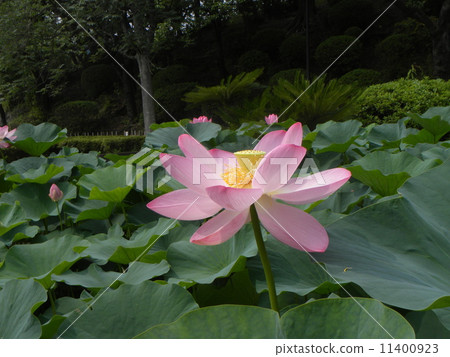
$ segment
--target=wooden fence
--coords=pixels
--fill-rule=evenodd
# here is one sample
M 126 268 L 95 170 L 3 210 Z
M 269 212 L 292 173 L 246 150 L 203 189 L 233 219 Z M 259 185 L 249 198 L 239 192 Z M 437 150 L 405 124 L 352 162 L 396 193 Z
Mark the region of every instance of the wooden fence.
M 86 132 L 68 132 L 67 136 L 133 136 L 144 135 L 144 131 L 142 130 L 125 130 L 123 131 L 108 131 Z

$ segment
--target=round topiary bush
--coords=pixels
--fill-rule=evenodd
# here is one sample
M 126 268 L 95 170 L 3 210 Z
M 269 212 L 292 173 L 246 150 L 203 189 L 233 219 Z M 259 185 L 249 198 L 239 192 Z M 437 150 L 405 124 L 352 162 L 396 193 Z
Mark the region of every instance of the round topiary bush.
M 374 84 L 381 83 L 382 79 L 381 78 L 381 72 L 371 69 L 355 69 L 343 75 L 339 80 L 342 83 L 347 84 L 351 84 L 362 87 L 366 87 Z
M 111 92 L 114 88 L 114 84 L 118 79 L 117 74 L 113 66 L 102 64 L 98 64 L 89 67 L 85 69 L 82 73 L 81 78 L 81 86 L 87 97 L 94 99 L 104 92 Z
M 375 17 L 374 9 L 371 0 L 341 0 L 331 7 L 328 12 L 328 20 L 329 22 L 335 30 L 342 33 L 347 28 L 353 26 L 357 26 L 361 28 L 365 28 L 372 22 Z
M 428 108 L 438 106 L 448 106 L 450 95 L 450 81 L 446 81 L 439 79 L 425 79 L 421 80 L 413 79 L 400 79 L 398 80 L 389 82 L 368 87 L 359 98 L 357 102 L 359 109 L 354 117 L 367 125 L 373 123 L 381 124 L 385 123 L 394 122 L 406 116 L 407 112 L 421 113 L 425 112 Z
M 413 38 L 412 40 L 408 34 L 394 34 L 387 37 L 376 46 L 375 54 L 382 61 L 384 70 L 390 78 L 396 78 L 400 76 L 405 76 L 413 63 L 414 60 L 411 55 L 412 55 L 414 48 Z
M 281 58 L 283 62 L 292 67 L 296 67 L 303 66 L 306 61 L 306 38 L 304 35 L 297 33 L 291 35 L 282 42 L 279 49 Z
M 333 36 L 320 43 L 315 52 L 314 57 L 321 70 L 325 69 L 327 67 L 337 58 L 341 55 L 344 51 L 355 39 L 355 37 L 343 35 L 339 36 Z M 358 66 L 362 53 L 362 46 L 360 42 L 355 42 L 330 70 L 331 73 L 335 75 L 341 75 L 353 69 Z
M 273 55 L 278 55 L 278 49 L 285 38 L 286 34 L 284 30 L 277 28 L 267 28 L 260 30 L 255 33 L 251 40 L 251 45 L 256 49 L 264 52 L 270 55 L 275 54 Z
M 185 82 L 189 81 L 191 77 L 191 71 L 187 66 L 179 64 L 175 64 L 177 65 L 172 65 L 162 69 L 155 73 L 153 77 L 153 85 L 155 89 L 158 88 L 166 87 L 173 84 Z
M 100 129 L 101 121 L 99 118 L 99 111 L 98 104 L 94 101 L 71 101 L 58 106 L 55 110 L 51 121 L 63 128 L 67 128 L 69 132 L 83 132 L 94 131 Z
M 356 26 L 352 26 L 345 30 L 344 35 L 356 37 L 360 35 L 361 34 L 363 30 L 360 27 Z
M 257 50 L 250 50 L 241 56 L 238 61 L 238 73 L 245 72 L 250 72 L 259 68 L 269 68 L 271 61 L 268 55 L 264 52 Z

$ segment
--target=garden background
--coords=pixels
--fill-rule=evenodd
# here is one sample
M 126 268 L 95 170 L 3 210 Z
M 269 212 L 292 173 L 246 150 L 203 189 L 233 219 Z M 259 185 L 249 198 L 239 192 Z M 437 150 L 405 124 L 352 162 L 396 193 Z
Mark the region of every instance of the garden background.
M 426 0 L 368 1 L 364 0 L 232 1 L 53 1 L 7 0 L 0 3 L 0 127 L 17 128 L 13 139 L 2 134 L 0 177 L 0 336 L 7 338 L 159 338 L 163 337 L 330 338 L 448 338 L 450 334 L 449 264 L 450 90 L 450 0 Z M 308 151 L 307 161 L 320 171 L 342 166 L 352 172 L 352 179 L 327 199 L 297 207 L 311 214 L 327 229 L 331 244 L 326 252 L 309 255 L 284 246 L 264 231 L 268 253 L 272 262 L 281 315 L 270 310 L 264 273 L 249 224 L 232 239 L 219 246 L 197 246 L 188 242 L 202 221 L 174 222 L 145 208 L 149 201 L 183 186 L 165 173 L 158 160 L 158 153 L 180 154 L 178 138 L 185 130 L 205 146 L 233 152 L 248 149 L 265 133 L 289 128 L 296 122 L 303 123 L 303 145 Z M 138 152 L 147 169 L 130 171 L 130 158 Z M 64 193 L 57 201 L 48 196 L 53 183 Z M 279 114 L 279 122 L 269 127 L 263 118 L 272 113 Z M 192 118 L 204 115 L 213 122 L 191 123 Z

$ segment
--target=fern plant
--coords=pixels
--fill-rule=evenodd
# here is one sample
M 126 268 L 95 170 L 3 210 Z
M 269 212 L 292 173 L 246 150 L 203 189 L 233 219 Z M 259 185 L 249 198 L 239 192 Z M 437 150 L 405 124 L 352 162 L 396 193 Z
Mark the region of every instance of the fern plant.
M 343 84 L 334 79 L 327 82 L 324 76 L 311 82 L 299 71 L 297 71 L 292 82 L 285 79 L 279 79 L 276 85 L 265 91 L 264 96 L 268 104 L 269 111 L 277 113 L 292 119 L 300 121 L 312 128 L 319 124 L 329 120 L 340 121 L 347 119 L 354 113 L 357 108 L 355 101 L 359 96 L 361 92 L 357 87 L 347 84 Z
M 259 108 L 260 98 L 256 100 L 255 96 L 262 87 L 255 82 L 263 72 L 263 69 L 257 69 L 251 72 L 238 74 L 234 77 L 230 76 L 226 79 L 222 79 L 219 85 L 210 87 L 197 86 L 196 89 L 186 94 L 183 100 L 189 103 L 191 107 L 201 107 L 203 113 L 220 119 L 227 123 L 232 127 L 236 127 L 244 120 L 248 119 L 249 113 L 260 112 Z

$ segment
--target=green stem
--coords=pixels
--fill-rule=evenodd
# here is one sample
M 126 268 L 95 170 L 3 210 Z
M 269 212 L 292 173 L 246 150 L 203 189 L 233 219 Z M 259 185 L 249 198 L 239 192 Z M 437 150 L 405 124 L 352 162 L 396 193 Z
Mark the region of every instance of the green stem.
M 250 208 L 251 219 L 255 237 L 260 257 L 263 267 L 268 288 L 271 307 L 274 311 L 279 312 L 276 292 L 275 285 L 270 263 L 264 243 L 262 236 L 259 219 L 254 205 L 251 205 Z
M 121 204 L 122 211 L 124 216 L 125 222 L 127 226 L 127 238 L 130 238 L 131 234 L 129 226 L 129 222 L 128 221 L 126 212 L 125 208 L 123 204 Z
M 48 294 L 52 310 L 53 315 L 55 315 L 56 311 L 55 301 L 54 292 L 52 289 L 49 289 L 48 292 Z
M 63 225 L 60 211 L 59 207 L 58 202 L 55 202 L 56 206 L 59 219 L 60 223 L 60 229 L 62 232 L 63 228 Z
M 45 232 L 43 233 L 47 234 L 48 233 L 48 229 L 47 220 L 46 218 L 43 218 L 44 228 L 45 226 Z

